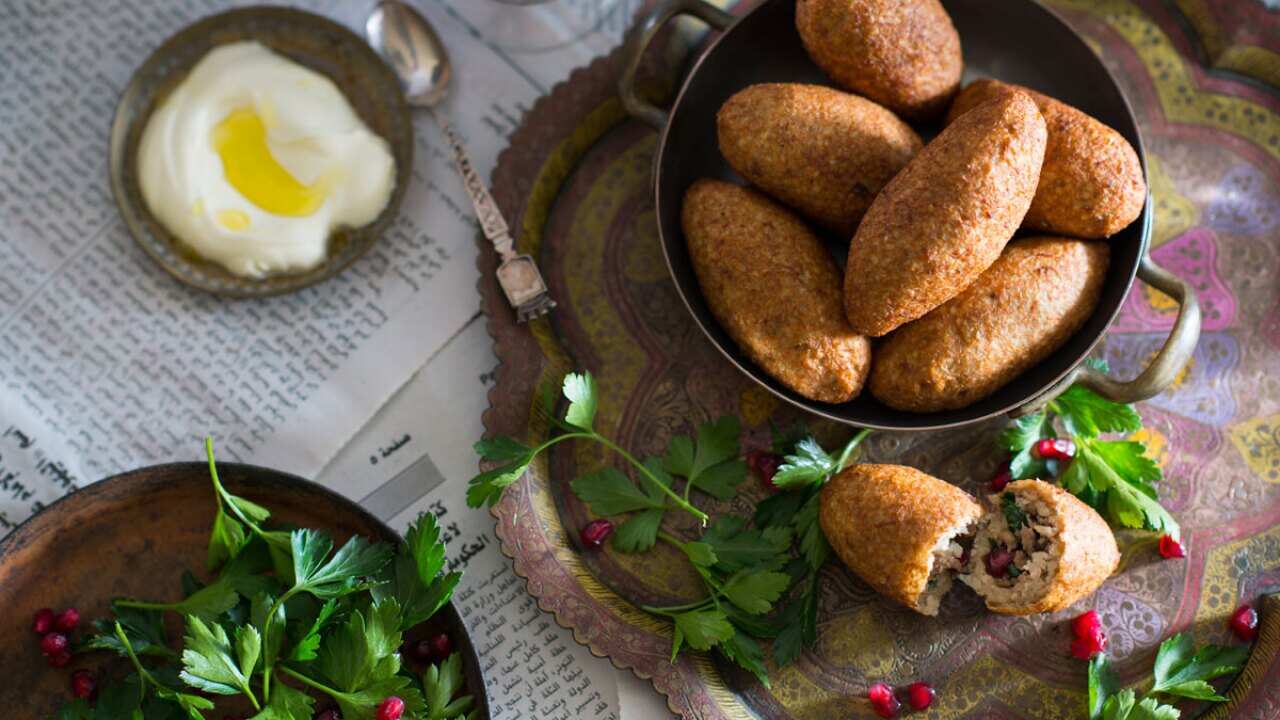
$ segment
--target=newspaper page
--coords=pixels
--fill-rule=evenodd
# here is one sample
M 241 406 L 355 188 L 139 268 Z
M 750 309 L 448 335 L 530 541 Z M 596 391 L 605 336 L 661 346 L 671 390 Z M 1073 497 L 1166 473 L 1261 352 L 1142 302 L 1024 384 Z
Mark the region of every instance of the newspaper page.
M 399 218 L 372 251 L 337 278 L 291 295 L 265 300 L 227 300 L 186 287 L 169 276 L 134 243 L 112 202 L 107 173 L 108 135 L 116 101 L 132 73 L 162 41 L 196 19 L 232 6 L 210 0 L 133 0 L 121 3 L 52 2 L 0 3 L 0 534 L 72 488 L 136 466 L 198 457 L 203 436 L 211 434 L 225 460 L 253 462 L 313 477 L 402 384 L 477 314 L 474 217 L 436 130 L 425 116 L 416 117 L 415 168 Z M 464 137 L 478 170 L 486 176 L 524 110 L 571 70 L 616 45 L 637 3 L 626 0 L 557 0 L 528 7 L 492 0 L 417 0 L 416 5 L 438 29 L 455 63 L 451 94 L 442 109 Z M 301 4 L 361 31 L 372 2 L 329 0 Z
M 459 334 L 363 429 L 320 476 L 319 481 L 358 500 L 372 512 L 402 532 L 422 511 L 436 514 L 447 542 L 451 568 L 464 570 L 464 577 L 453 597 L 480 655 L 494 719 L 545 718 L 549 720 L 617 720 L 622 717 L 614 670 L 607 660 L 594 657 L 548 614 L 541 612 L 499 547 L 490 513 L 465 506 L 463 487 L 478 467 L 471 445 L 482 433 L 481 416 L 495 358 L 481 319 Z M 649 713 L 631 717 L 657 718 L 665 715 Z

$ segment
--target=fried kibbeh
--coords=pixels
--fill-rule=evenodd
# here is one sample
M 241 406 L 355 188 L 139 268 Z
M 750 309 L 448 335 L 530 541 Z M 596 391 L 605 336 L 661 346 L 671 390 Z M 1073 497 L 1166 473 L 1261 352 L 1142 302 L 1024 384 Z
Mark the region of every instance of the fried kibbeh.
M 925 120 L 941 114 L 958 88 L 963 69 L 960 38 L 950 18 L 938 0 L 796 0 L 796 25 L 803 44 L 812 60 L 842 87 L 877 102 L 909 120 Z
M 1104 519 L 1092 508 L 1070 493 L 1056 485 L 1038 480 L 1021 480 L 1010 483 L 991 503 L 997 508 L 983 517 L 973 541 L 968 572 L 959 578 L 983 597 L 989 610 L 1003 614 L 1024 615 L 1061 611 L 1094 593 L 1117 568 L 1120 557 L 1114 535 Z
M 1099 513 L 1064 489 L 1040 480 L 1018 480 L 990 499 L 986 509 L 961 489 L 914 468 L 896 465 L 857 464 L 836 475 L 820 490 L 818 522 L 835 554 L 855 574 L 876 591 L 922 614 L 934 616 L 957 578 L 972 588 L 994 612 L 1019 615 L 1060 611 L 1095 592 L 1116 569 L 1120 557 L 1113 533 Z
M 990 395 L 1056 351 L 1087 321 L 1099 302 L 1109 262 L 1109 246 L 1102 242 L 1039 236 L 1011 242 L 997 261 L 968 289 L 924 317 L 898 329 L 877 346 L 869 386 L 872 395 L 890 407 L 911 412 L 932 412 L 962 408 Z
M 861 334 L 878 337 L 935 309 L 970 286 L 997 258 L 1022 221 L 1036 188 L 1046 140 L 1045 124 L 1031 98 L 1019 93 L 984 104 L 959 118 L 927 145 L 876 197 L 854 235 L 849 250 L 844 283 L 845 309 L 852 328 Z
M 800 84 L 757 84 L 733 94 L 716 115 L 719 147 L 726 161 L 748 181 L 820 225 L 848 239 L 878 192 L 924 146 L 918 135 L 892 112 L 864 98 L 823 86 Z
M 954 573 L 961 568 L 964 551 L 958 539 L 972 533 L 983 511 L 980 505 L 973 497 L 951 484 L 913 468 L 899 465 L 857 464 L 834 476 L 821 490 L 819 504 L 819 524 L 837 556 L 859 577 L 876 591 L 924 615 L 936 615 L 942 598 L 952 586 Z
M 839 268 L 819 238 L 794 213 L 758 192 L 725 182 L 704 179 L 695 182 L 685 194 L 682 210 L 682 225 L 692 263 L 704 297 L 714 315 L 732 338 L 755 363 L 788 388 L 809 399 L 830 403 L 846 402 L 859 394 L 869 371 L 870 341 L 852 330 L 843 314 Z
M 948 123 L 984 102 L 1017 92 L 1026 93 L 1035 101 L 1047 125 L 1048 138 L 1036 194 L 1023 222 L 1024 227 L 1031 230 L 1091 239 L 1107 238 L 1125 228 L 1139 216 L 1145 203 L 1147 190 L 1141 163 L 1135 150 L 1118 132 L 1072 106 L 1027 88 L 990 79 L 980 79 L 971 83 L 957 96 L 948 113 Z

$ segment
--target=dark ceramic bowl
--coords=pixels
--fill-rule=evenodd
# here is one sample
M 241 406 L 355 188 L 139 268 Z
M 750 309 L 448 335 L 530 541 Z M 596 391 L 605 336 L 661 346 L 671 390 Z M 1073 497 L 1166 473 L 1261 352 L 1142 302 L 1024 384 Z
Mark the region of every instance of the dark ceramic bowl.
M 777 396 L 811 413 L 855 426 L 899 430 L 928 430 L 965 425 L 1003 414 L 1019 414 L 1037 409 L 1075 381 L 1118 401 L 1129 402 L 1153 396 L 1169 385 L 1190 357 L 1199 334 L 1199 309 L 1191 286 L 1153 264 L 1146 255 L 1152 220 L 1150 199 L 1138 220 L 1110 239 L 1111 262 L 1099 306 L 1082 329 L 1052 355 L 992 395 L 960 410 L 917 414 L 886 407 L 867 392 L 842 405 L 811 401 L 784 387 L 746 357 L 719 324 L 704 300 L 689 258 L 680 222 L 681 199 L 697 178 L 716 178 L 744 184 L 719 154 L 714 116 L 732 94 L 754 83 L 777 82 L 833 84 L 808 57 L 795 27 L 795 0 L 764 0 L 739 18 L 699 0 L 662 0 L 635 30 L 629 63 L 619 86 L 623 101 L 630 113 L 660 131 L 654 169 L 655 203 L 660 239 L 676 289 L 704 334 L 738 369 Z M 1119 86 L 1087 43 L 1053 12 L 1030 0 L 941 0 L 961 38 L 967 80 L 983 75 L 1030 86 L 1075 106 L 1118 130 L 1145 160 L 1137 121 Z M 1164 348 L 1139 378 L 1123 384 L 1082 363 L 1110 326 L 1130 290 L 1135 276 L 1175 298 L 1183 308 Z M 692 64 L 669 112 L 658 108 L 639 95 L 634 77 L 645 49 L 668 19 L 693 14 L 721 32 Z M 848 238 L 832 238 L 834 245 L 847 247 Z M 932 128 L 918 128 L 927 138 Z
M 203 290 L 230 297 L 262 297 L 295 291 L 333 277 L 367 251 L 394 219 L 407 187 L 412 168 L 414 137 L 410 113 L 396 76 L 362 38 L 338 23 L 314 14 L 284 7 L 257 6 L 233 10 L 201 19 L 164 42 L 135 72 L 119 101 L 111 129 L 109 169 L 114 197 L 131 234 L 145 252 L 178 280 Z M 329 78 L 335 83 L 364 123 L 388 142 L 396 164 L 395 186 L 387 206 L 373 222 L 358 228 L 340 228 L 330 238 L 326 261 L 310 270 L 251 279 L 234 275 L 218 264 L 204 260 L 178 240 L 152 216 L 141 193 L 137 171 L 137 148 L 151 113 L 213 47 L 253 39 L 276 52 Z
M 0 636 L 0 707 L 24 709 L 18 714 L 5 717 L 50 718 L 68 698 L 69 672 L 78 667 L 98 668 L 105 662 L 123 662 L 96 654 L 76 659 L 67 670 L 47 668 L 30 621 L 38 608 L 78 607 L 84 628 L 90 619 L 107 615 L 111 598 L 126 596 L 166 601 L 180 599 L 180 575 L 189 568 L 201 578 L 215 506 L 206 463 L 178 463 L 139 469 L 108 478 L 62 498 L 22 524 L 0 542 L 0 607 L 4 610 Z M 281 472 L 248 465 L 220 463 L 219 475 L 228 490 L 266 506 L 273 512 L 273 522 L 324 529 L 339 543 L 356 534 L 387 542 L 400 542 L 393 530 L 349 500 L 317 484 Z M 489 717 L 483 677 L 475 650 L 456 607 L 449 603 L 413 634 L 448 632 L 462 656 L 468 692 L 475 697 L 480 719 Z

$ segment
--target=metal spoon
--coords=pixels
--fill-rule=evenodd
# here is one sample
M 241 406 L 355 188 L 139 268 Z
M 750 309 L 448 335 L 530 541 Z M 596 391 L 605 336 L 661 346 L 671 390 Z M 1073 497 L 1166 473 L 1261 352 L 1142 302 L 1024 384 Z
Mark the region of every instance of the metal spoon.
M 457 167 L 471 200 L 483 233 L 493 244 L 502 261 L 496 272 L 499 282 L 520 323 L 541 316 L 556 306 L 532 257 L 517 254 L 509 228 L 482 180 L 475 171 L 460 140 L 449 123 L 434 108 L 446 97 L 451 74 L 450 62 L 445 47 L 428 21 L 413 8 L 395 0 L 384 0 L 375 7 L 366 24 L 366 33 L 371 46 L 382 55 L 399 77 L 410 105 L 427 109 L 451 147 Z

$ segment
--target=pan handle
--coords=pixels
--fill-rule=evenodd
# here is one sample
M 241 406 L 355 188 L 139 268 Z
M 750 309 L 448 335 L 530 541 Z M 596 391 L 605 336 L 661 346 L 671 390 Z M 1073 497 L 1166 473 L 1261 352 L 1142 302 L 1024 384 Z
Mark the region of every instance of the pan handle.
M 1078 384 L 1113 402 L 1132 403 L 1151 398 L 1167 388 L 1190 359 L 1198 342 L 1201 326 L 1201 313 L 1196 293 L 1190 284 L 1155 264 L 1148 256 L 1144 256 L 1138 268 L 1138 278 L 1173 298 L 1181 306 L 1174 325 L 1164 345 L 1147 367 L 1132 381 L 1119 381 L 1086 364 L 1082 364 L 1044 394 L 1017 409 L 1010 414 L 1015 417 L 1037 412 L 1073 384 Z
M 640 96 L 636 87 L 636 76 L 644 54 L 661 28 L 673 18 L 679 15 L 692 15 L 699 18 L 715 29 L 723 31 L 733 23 L 735 18 L 730 14 L 702 0 L 662 0 L 643 19 L 636 27 L 628 40 L 627 60 L 618 87 L 624 107 L 634 117 L 659 130 L 666 126 L 668 114 Z

